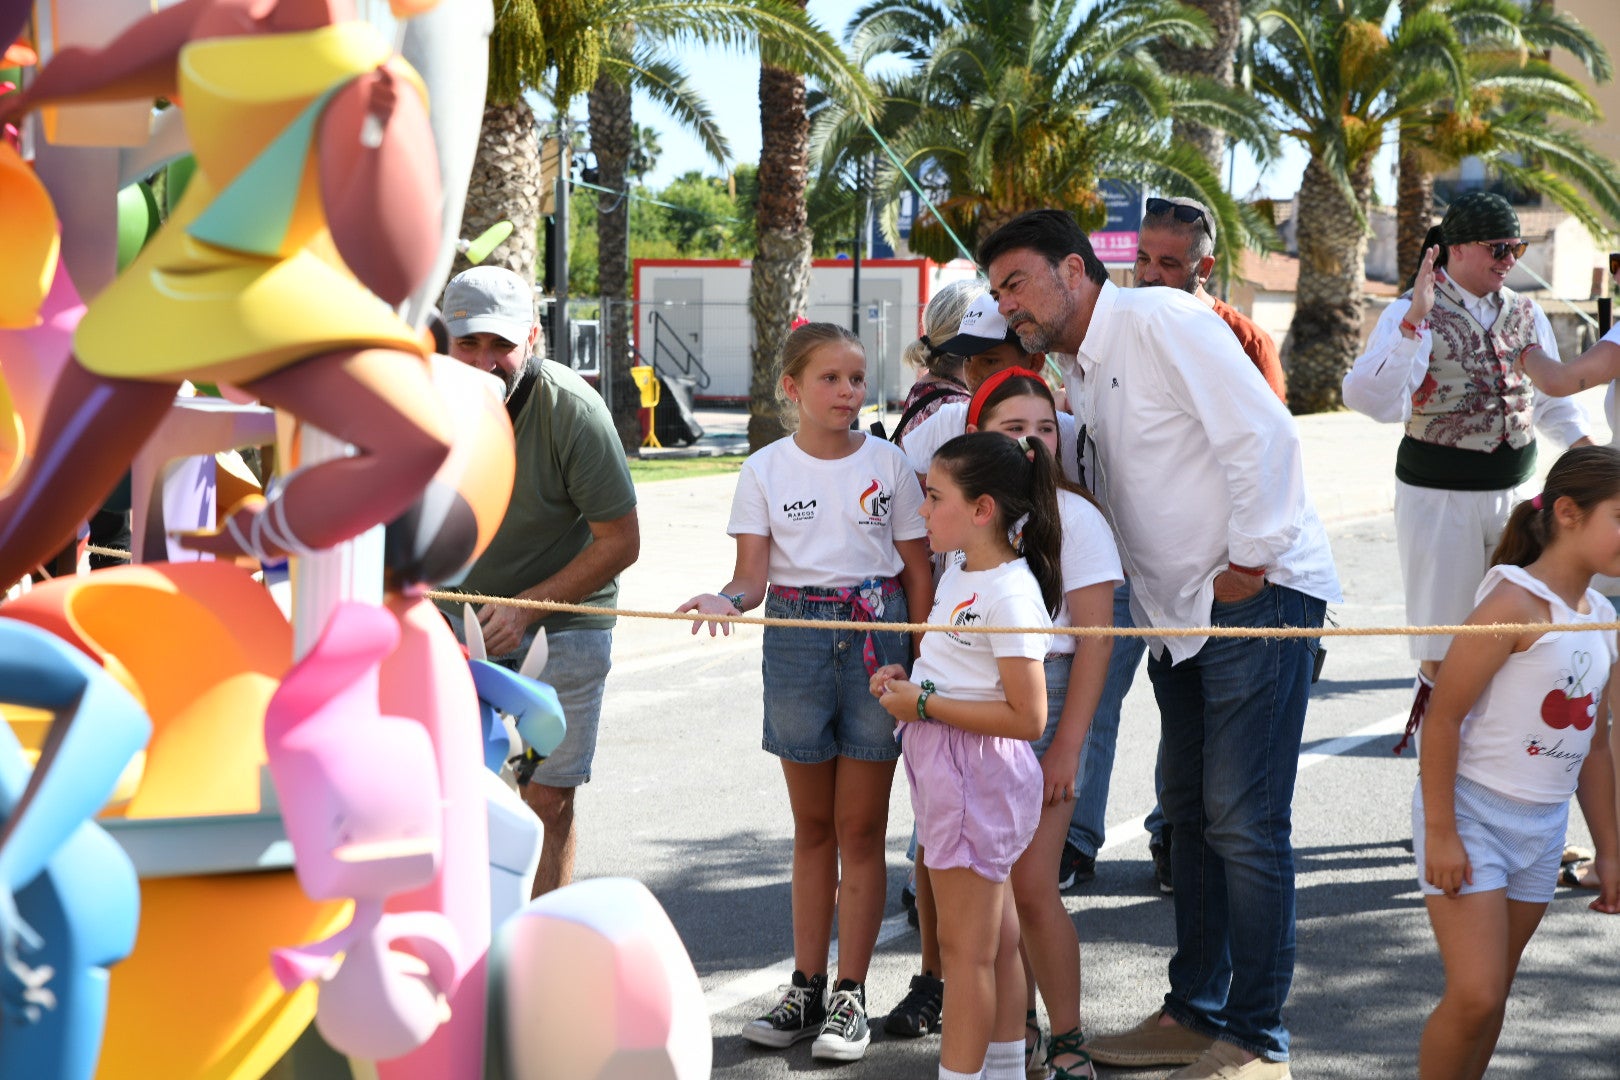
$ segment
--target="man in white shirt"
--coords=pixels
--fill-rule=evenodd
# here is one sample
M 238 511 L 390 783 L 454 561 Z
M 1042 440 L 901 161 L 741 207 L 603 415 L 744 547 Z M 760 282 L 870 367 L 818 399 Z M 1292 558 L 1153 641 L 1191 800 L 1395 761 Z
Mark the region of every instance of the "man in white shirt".
M 1564 446 L 1589 443 L 1584 414 L 1577 403 L 1536 393 L 1527 377 L 1513 366 L 1521 350 L 1536 342 L 1555 360 L 1559 357 L 1550 323 L 1538 304 L 1504 287 L 1505 278 L 1525 249 L 1515 211 L 1501 195 L 1471 191 L 1457 198 L 1426 238 L 1424 259 L 1410 291 L 1384 310 L 1364 352 L 1343 380 L 1345 405 L 1380 421 L 1406 425 L 1396 462 L 1395 520 L 1409 625 L 1450 625 L 1465 620 L 1512 506 L 1533 493 L 1522 488 L 1534 475 L 1536 460 L 1535 427 Z M 1406 736 L 1413 734 L 1422 718 L 1432 681 L 1452 638 L 1429 636 L 1407 639 L 1420 671 Z
M 1169 289 L 1121 290 L 1110 282 L 1086 235 L 1066 212 L 1043 210 L 1022 215 L 989 236 L 978 253 L 1000 307 L 1027 349 L 1076 354 L 1073 374 L 1086 385 L 1079 413 L 1086 473 L 1119 538 L 1137 624 L 1157 629 L 1205 626 L 1320 628 L 1327 603 L 1342 599 L 1325 533 L 1305 490 L 1297 428 L 1219 316 L 1185 292 Z M 1172 1080 L 1241 1075 L 1246 1080 L 1288 1078 L 1288 1034 L 1280 1015 L 1291 984 L 1295 947 L 1291 805 L 1304 717 L 1319 643 L 1315 638 L 1150 637 L 1149 673 L 1161 711 L 1162 804 L 1176 837 L 1171 854 L 1177 939 L 1164 1006 L 1128 1033 L 1092 1040 L 1089 1052 L 1100 1063 L 1131 1066 L 1183 1064 Z

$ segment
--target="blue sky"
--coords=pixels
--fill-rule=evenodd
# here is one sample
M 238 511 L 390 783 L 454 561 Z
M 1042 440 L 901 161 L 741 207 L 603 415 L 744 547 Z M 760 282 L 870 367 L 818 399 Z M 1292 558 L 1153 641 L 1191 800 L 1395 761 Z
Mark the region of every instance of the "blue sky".
M 693 49 L 682 58 L 700 93 L 708 100 L 738 162 L 757 162 L 760 145 L 757 86 L 759 69 L 757 59 L 750 55 Z M 647 179 L 655 188 L 694 168 L 710 175 L 717 171 L 695 138 L 683 132 L 656 104 L 638 95 L 634 105 L 636 121 L 659 130 L 662 153 L 657 168 Z M 1257 188 L 1262 196 L 1288 198 L 1296 192 L 1307 158 L 1290 144 L 1280 160 L 1261 173 L 1246 153 L 1238 152 L 1233 189 L 1242 196 Z M 846 25 L 863 0 L 809 0 L 808 9 L 811 17 L 841 41 Z M 1387 202 L 1393 200 L 1393 159 L 1388 153 L 1378 166 L 1376 181 Z M 576 106 L 577 119 L 584 119 L 583 99 Z

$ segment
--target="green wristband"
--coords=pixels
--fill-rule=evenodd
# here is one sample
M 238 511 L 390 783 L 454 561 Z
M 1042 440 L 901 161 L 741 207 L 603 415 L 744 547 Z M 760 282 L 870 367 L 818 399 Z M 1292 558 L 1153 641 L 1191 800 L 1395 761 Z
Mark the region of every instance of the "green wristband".
M 929 680 L 924 680 L 921 685 L 921 690 L 916 703 L 916 711 L 919 720 L 928 720 L 926 705 L 929 698 L 934 692 L 937 687 Z
M 746 591 L 733 594 L 722 592 L 716 593 L 729 602 L 740 611 L 742 608 L 742 603 L 746 595 Z

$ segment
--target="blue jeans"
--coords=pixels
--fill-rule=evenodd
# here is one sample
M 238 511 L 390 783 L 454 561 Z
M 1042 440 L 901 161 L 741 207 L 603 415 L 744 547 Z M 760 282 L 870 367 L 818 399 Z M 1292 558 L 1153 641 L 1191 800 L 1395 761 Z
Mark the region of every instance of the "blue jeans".
M 1177 945 L 1170 962 L 1165 1012 L 1183 1025 L 1272 1060 L 1287 1060 L 1290 1040 L 1281 1015 L 1291 984 L 1295 955 L 1295 875 L 1291 836 L 1291 807 L 1311 678 L 1319 639 L 1211 638 L 1196 655 L 1172 666 L 1167 655 L 1149 657 L 1148 670 L 1161 713 L 1164 814 L 1175 831 L 1171 854 Z M 1254 597 L 1236 603 L 1212 605 L 1211 625 L 1253 627 L 1322 627 L 1326 604 L 1287 587 L 1266 584 Z
M 1145 650 L 1145 640 L 1139 637 L 1115 637 L 1104 688 L 1085 742 L 1076 784 L 1076 795 L 1067 842 L 1093 858 L 1104 842 L 1107 800 L 1123 701 L 1131 686 Z M 1128 581 L 1116 587 L 1114 602 L 1114 624 L 1117 628 L 1134 626 L 1130 608 L 1130 585 Z M 1156 840 L 1162 831 L 1162 818 L 1157 803 L 1148 821 L 1149 830 Z

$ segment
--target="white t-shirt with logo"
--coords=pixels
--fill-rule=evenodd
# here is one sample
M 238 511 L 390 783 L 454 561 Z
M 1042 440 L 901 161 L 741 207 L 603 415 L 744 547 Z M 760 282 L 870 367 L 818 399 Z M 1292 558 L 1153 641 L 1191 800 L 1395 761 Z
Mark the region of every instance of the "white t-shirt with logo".
M 904 450 L 910 460 L 912 471 L 926 475 L 935 452 L 949 440 L 965 433 L 969 404 L 959 402 L 944 404 L 933 414 L 906 434 Z M 1078 454 L 1076 421 L 1072 414 L 1059 411 L 1057 417 L 1059 442 L 1058 459 L 1062 474 L 1072 482 L 1081 483 Z
M 971 572 L 955 561 L 946 569 L 937 586 L 929 623 L 961 627 L 980 626 L 1049 627 L 1051 623 L 1037 581 L 1022 558 L 1015 558 L 992 569 Z M 911 677 L 919 686 L 926 678 L 943 696 L 970 701 L 1005 701 L 997 660 L 1003 657 L 1024 657 L 1039 661 L 1047 654 L 1051 636 L 1043 632 L 1024 634 L 980 634 L 950 631 L 927 633 Z
M 1104 582 L 1116 585 L 1124 580 L 1116 539 L 1110 526 L 1095 505 L 1078 494 L 1059 489 L 1058 497 L 1062 536 L 1060 568 L 1064 601 L 1057 616 L 1052 621 L 1055 627 L 1073 626 L 1065 595 L 1076 590 Z M 1079 639 L 1069 635 L 1053 635 L 1051 654 L 1074 654 Z
M 781 438 L 747 458 L 739 475 L 727 532 L 731 535 L 764 535 L 771 538 L 768 580 L 781 586 L 839 588 L 851 586 L 873 577 L 896 577 L 904 566 L 895 542 L 926 537 L 926 526 L 921 517 L 922 493 L 904 453 L 892 444 L 868 435 L 853 454 L 834 460 L 815 458 L 800 449 L 794 437 Z

